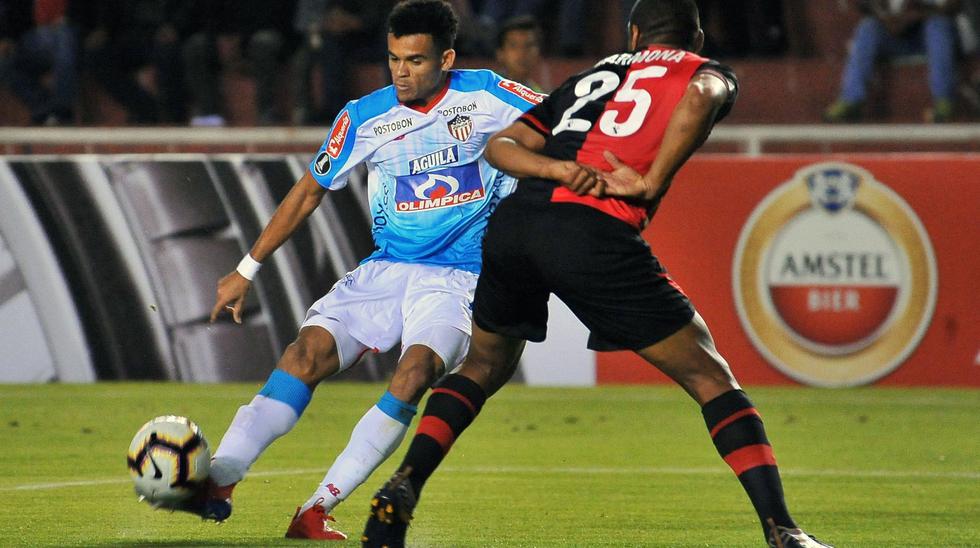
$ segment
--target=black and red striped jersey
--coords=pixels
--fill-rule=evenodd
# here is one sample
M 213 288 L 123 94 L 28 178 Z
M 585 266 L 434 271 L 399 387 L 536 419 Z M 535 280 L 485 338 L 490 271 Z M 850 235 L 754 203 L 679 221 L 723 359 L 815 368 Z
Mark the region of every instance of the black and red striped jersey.
M 612 169 L 602 154 L 609 149 L 622 161 L 641 173 L 648 171 L 660 148 L 669 120 L 693 76 L 699 71 L 710 71 L 729 82 L 732 92 L 716 118 L 716 122 L 728 114 L 736 98 L 738 86 L 734 72 L 728 67 L 690 52 L 665 46 L 652 45 L 644 49 L 607 57 L 588 70 L 569 78 L 544 101 L 518 119 L 542 134 L 547 139 L 542 154 L 557 159 L 575 161 L 604 170 Z M 639 228 L 647 223 L 650 205 L 618 199 L 580 196 L 552 181 L 521 180 L 519 187 L 549 185 L 550 201 L 580 203 L 596 208 Z

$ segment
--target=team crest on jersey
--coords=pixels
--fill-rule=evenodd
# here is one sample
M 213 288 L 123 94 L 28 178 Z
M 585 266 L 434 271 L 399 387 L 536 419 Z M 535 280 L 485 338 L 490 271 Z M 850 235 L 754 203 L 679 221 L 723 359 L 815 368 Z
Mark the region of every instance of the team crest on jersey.
M 458 206 L 483 199 L 486 194 L 478 166 L 475 162 L 457 167 L 453 167 L 415 175 L 399 176 L 395 178 L 396 186 L 395 193 L 396 211 L 400 213 L 414 213 Z
M 834 162 L 805 166 L 792 179 L 774 190 L 760 203 L 744 227 L 735 254 L 733 282 L 739 317 L 754 345 L 776 368 L 804 383 L 822 386 L 850 386 L 874 381 L 898 367 L 921 341 L 934 310 L 937 282 L 935 258 L 929 238 L 913 209 L 869 171 L 854 165 Z
M 324 176 L 330 171 L 331 165 L 331 161 L 328 153 L 325 151 L 319 154 L 316 159 L 314 163 L 314 171 L 317 175 Z
M 414 159 L 409 162 L 410 175 L 415 175 L 434 168 L 455 163 L 459 160 L 459 148 L 456 144 L 452 146 Z
M 474 125 L 471 117 L 460 114 L 455 117 L 447 123 L 448 129 L 452 136 L 458 140 L 463 142 L 467 141 L 471 134 L 472 134 Z

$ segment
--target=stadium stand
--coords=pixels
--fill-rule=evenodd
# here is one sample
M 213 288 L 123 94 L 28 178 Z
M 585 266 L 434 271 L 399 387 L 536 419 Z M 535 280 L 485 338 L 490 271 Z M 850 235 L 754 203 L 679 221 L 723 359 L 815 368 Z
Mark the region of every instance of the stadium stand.
M 740 101 L 729 123 L 790 124 L 819 123 L 824 108 L 836 95 L 839 88 L 841 67 L 852 31 L 858 20 L 857 12 L 846 7 L 847 2 L 809 2 L 786 0 L 783 5 L 788 45 L 787 54 L 779 56 L 724 59 L 736 69 L 743 85 Z M 877 123 L 914 123 L 923 121 L 923 111 L 930 103 L 924 59 L 912 57 L 882 64 L 872 85 L 869 104 L 873 105 L 869 121 Z M 557 82 L 588 66 L 602 55 L 618 51 L 622 43 L 622 15 L 617 3 L 606 4 L 595 3 L 589 7 L 589 16 L 583 31 L 587 36 L 585 58 L 548 57 L 542 65 L 539 81 Z M 253 126 L 259 123 L 255 109 L 256 92 L 254 80 L 241 71 L 225 71 L 221 81 L 227 101 L 226 109 L 230 126 Z M 126 112 L 87 76 L 82 79 L 78 113 L 79 124 L 89 126 L 117 126 L 126 124 Z M 30 125 L 30 114 L 5 88 L 0 93 L 0 124 L 10 126 Z M 385 84 L 384 76 L 375 64 L 363 64 L 356 69 L 352 83 L 355 96 Z M 493 59 L 469 57 L 459 60 L 459 67 L 497 67 Z M 961 73 L 964 78 L 980 69 L 980 61 L 973 56 L 961 60 Z M 289 86 L 282 86 L 277 97 L 282 112 L 290 112 Z M 956 121 L 976 120 L 978 114 L 963 108 Z M 288 76 L 288 67 L 283 64 L 282 77 Z M 152 73 L 145 76 L 152 81 Z

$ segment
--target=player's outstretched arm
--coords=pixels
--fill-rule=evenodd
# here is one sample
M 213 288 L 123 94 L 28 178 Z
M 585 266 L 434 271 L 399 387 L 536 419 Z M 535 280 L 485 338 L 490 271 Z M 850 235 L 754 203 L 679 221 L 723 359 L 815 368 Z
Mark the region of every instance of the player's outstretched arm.
M 283 244 L 319 205 L 326 191 L 308 171 L 293 187 L 278 207 L 252 247 L 250 253 L 251 257 L 261 263 Z M 251 285 L 250 281 L 235 270 L 219 280 L 215 304 L 211 312 L 210 321 L 214 322 L 220 314 L 229 310 L 235 322 L 241 324 L 243 303 Z
M 613 154 L 607 151 L 606 158 L 613 167 L 613 171 L 603 176 L 606 183 L 605 195 L 638 198 L 648 201 L 656 201 L 667 191 L 674 175 L 693 153 L 702 145 L 709 135 L 719 111 L 733 91 L 726 80 L 712 72 L 700 72 L 693 77 L 684 95 L 674 111 L 666 129 L 660 150 L 649 171 L 642 177 L 617 160 Z
M 508 174 L 517 178 L 533 177 L 557 181 L 579 195 L 590 192 L 603 185 L 596 169 L 570 161 L 557 160 L 539 153 L 545 143 L 544 137 L 521 122 L 516 122 L 490 138 L 485 151 L 485 157 L 490 164 Z

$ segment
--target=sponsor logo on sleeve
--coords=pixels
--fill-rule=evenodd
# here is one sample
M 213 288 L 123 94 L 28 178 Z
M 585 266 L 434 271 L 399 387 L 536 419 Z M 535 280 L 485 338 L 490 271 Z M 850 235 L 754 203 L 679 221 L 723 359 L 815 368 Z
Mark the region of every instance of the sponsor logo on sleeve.
M 343 149 L 351 123 L 349 112 L 345 110 L 341 116 L 336 122 L 328 140 L 326 151 L 331 158 L 337 159 Z
M 740 319 L 755 347 L 779 370 L 804 383 L 821 386 L 850 386 L 872 382 L 897 368 L 917 346 L 931 320 L 936 298 L 937 270 L 930 240 L 914 211 L 898 195 L 863 168 L 843 163 L 822 163 L 802 168 L 791 180 L 776 188 L 758 205 L 741 232 L 733 267 L 733 287 Z
M 326 151 L 319 153 L 314 163 L 314 171 L 317 175 L 324 176 L 330 171 L 331 165 L 331 161 Z
M 517 82 L 509 80 L 503 80 L 498 83 L 499 87 L 533 104 L 539 104 L 544 101 L 545 96 Z
M 459 149 L 457 145 L 456 145 L 413 159 L 409 163 L 409 170 L 411 175 L 415 175 L 434 168 L 456 163 L 459 159 Z
M 416 213 L 452 207 L 483 200 L 486 195 L 478 165 L 472 163 L 461 166 L 448 168 L 426 173 L 396 177 L 395 203 L 397 213 Z

